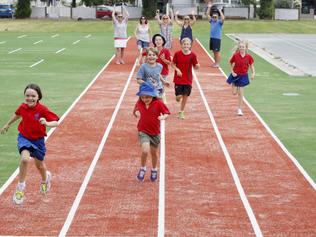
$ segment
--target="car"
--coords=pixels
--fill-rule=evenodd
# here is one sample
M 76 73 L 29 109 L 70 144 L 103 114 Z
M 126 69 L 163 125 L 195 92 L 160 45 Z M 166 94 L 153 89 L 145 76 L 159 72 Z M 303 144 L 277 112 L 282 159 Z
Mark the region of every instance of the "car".
M 14 13 L 13 5 L 11 4 L 0 4 L 0 17 L 5 17 L 12 18 Z
M 109 17 L 110 19 L 112 16 L 112 8 L 108 6 L 103 5 L 99 5 L 98 7 L 97 5 L 96 12 L 96 17 L 99 18 Z

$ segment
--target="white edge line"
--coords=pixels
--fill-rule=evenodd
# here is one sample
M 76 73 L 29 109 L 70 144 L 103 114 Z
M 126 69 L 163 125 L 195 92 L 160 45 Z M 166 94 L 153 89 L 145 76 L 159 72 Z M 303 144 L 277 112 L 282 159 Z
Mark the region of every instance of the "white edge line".
M 39 41 L 33 43 L 33 45 L 35 45 L 39 43 L 43 42 L 43 40 L 39 40 Z
M 58 123 L 60 124 L 75 106 L 78 102 L 93 84 L 97 79 L 99 76 L 111 62 L 115 56 L 114 54 L 109 61 L 106 64 L 98 73 L 90 83 L 82 92 L 77 98 L 71 105 L 64 114 L 63 114 Z M 9 178 L 2 186 L 0 189 L 0 197 L 2 194 L 6 189 L 14 180 L 18 174 L 19 172 L 19 168 L 17 168 Z M 47 134 L 46 141 L 54 131 L 57 128 L 51 128 Z
M 16 38 L 20 38 L 19 39 L 26 37 L 28 35 L 21 35 Z
M 164 237 L 165 233 L 165 120 L 161 120 L 160 125 L 161 123 L 161 133 L 160 154 L 160 165 L 159 186 L 159 203 L 158 208 L 159 206 L 158 213 L 158 231 L 157 236 L 160 237 Z
M 206 99 L 196 75 L 194 71 L 193 72 L 194 78 L 201 95 L 203 101 L 210 119 L 213 126 L 218 140 L 225 156 L 226 160 L 232 175 L 234 181 L 238 191 L 239 195 L 246 210 L 248 216 L 250 220 L 254 231 L 257 237 L 259 237 L 263 236 L 263 235 L 260 228 L 252 209 L 244 191 L 235 168 L 232 161 L 229 153 L 220 133 L 213 115 Z
M 55 54 L 58 54 L 66 49 L 67 48 L 63 48 L 55 52 Z
M 18 48 L 18 49 L 13 50 L 7 53 L 10 54 L 11 54 L 18 51 L 22 50 L 22 48 Z
M 113 113 L 110 121 L 103 136 L 98 148 L 93 159 L 91 164 L 85 177 L 78 193 L 75 199 L 65 222 L 59 234 L 60 237 L 62 236 L 66 236 L 67 233 L 75 215 L 80 203 L 86 189 L 91 178 L 97 163 L 100 157 L 112 127 L 120 108 L 125 95 L 136 67 L 136 59 L 135 62 L 129 76 L 121 95 Z
M 59 34 L 54 34 L 56 35 L 52 35 L 51 38 L 54 38 L 59 36 Z
M 73 42 L 73 44 L 76 44 L 80 42 L 80 40 L 76 40 L 78 41 Z
M 262 118 L 255 110 L 251 105 L 246 99 L 244 96 L 244 99 L 243 99 L 245 103 L 255 115 L 262 124 L 267 130 L 280 147 L 284 152 L 290 159 L 295 165 L 305 178 L 310 184 L 315 191 L 316 189 L 316 185 L 314 181 L 300 164 L 297 160 L 288 150 L 280 140 L 269 127 Z M 208 55 L 211 59 L 213 59 L 211 56 L 198 39 L 196 39 L 197 41 L 204 50 Z M 219 69 L 223 74 L 226 78 L 227 76 L 224 71 L 220 68 Z
M 89 34 L 84 37 L 86 38 L 90 38 L 91 36 L 91 34 Z
M 0 44 L 5 44 L 7 42 L 5 41 L 1 41 Z
M 31 68 L 45 61 L 43 60 L 45 59 L 42 59 L 33 64 L 29 66 Z

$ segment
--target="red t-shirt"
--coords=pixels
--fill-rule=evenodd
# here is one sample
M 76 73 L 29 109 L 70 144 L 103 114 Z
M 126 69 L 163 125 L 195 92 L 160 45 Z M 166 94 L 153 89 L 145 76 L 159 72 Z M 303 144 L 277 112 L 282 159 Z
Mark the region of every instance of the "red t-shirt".
M 169 73 L 169 69 L 168 64 L 164 63 L 160 57 L 164 54 L 165 59 L 169 61 L 171 61 L 171 55 L 169 50 L 165 48 L 162 48 L 162 49 L 159 54 L 158 57 L 157 62 L 161 64 L 163 67 L 161 73 L 162 76 L 167 76 Z
M 181 51 L 177 51 L 179 52 L 176 52 L 173 59 L 173 63 L 175 64 L 177 68 L 179 68 L 182 73 L 182 77 L 178 76 L 175 70 L 174 78 L 174 82 L 175 84 L 188 85 L 192 85 L 192 66 L 194 66 L 198 64 L 197 57 L 195 53 L 191 52 L 190 54 L 186 55 Z
M 240 75 L 244 75 L 248 73 L 249 66 L 253 64 L 254 62 L 254 61 L 251 55 L 246 53 L 244 57 L 241 56 L 239 52 L 237 52 L 231 57 L 230 61 L 231 65 L 233 63 L 235 63 L 233 70 L 236 74 Z
M 136 102 L 134 110 L 140 112 L 140 118 L 137 125 L 138 131 L 143 132 L 150 135 L 159 135 L 160 133 L 160 120 L 157 118 L 162 114 L 170 114 L 170 113 L 166 105 L 159 99 L 154 99 L 151 103 L 147 109 L 145 103 L 140 100 L 142 99 L 140 99 Z
M 33 107 L 32 108 L 28 106 L 29 105 L 22 103 L 16 111 L 15 114 L 22 117 L 22 121 L 20 123 L 18 127 L 18 131 L 25 137 L 31 140 L 36 140 L 38 139 L 46 136 L 46 126 L 41 124 L 39 121 L 40 118 L 45 118 L 48 122 L 53 121 L 58 121 L 59 117 L 54 113 L 50 111 L 47 107 L 39 103 L 38 103 Z

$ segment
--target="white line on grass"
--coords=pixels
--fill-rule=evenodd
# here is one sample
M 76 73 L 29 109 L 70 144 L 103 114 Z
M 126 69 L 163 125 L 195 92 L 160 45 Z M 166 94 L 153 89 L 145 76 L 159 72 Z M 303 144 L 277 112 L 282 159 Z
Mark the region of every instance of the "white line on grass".
M 28 35 L 21 35 L 16 38 L 20 38 L 19 39 L 26 37 Z
M 5 41 L 1 41 L 0 44 L 5 44 L 7 42 Z
M 263 236 L 260 228 L 252 209 L 241 184 L 237 173 L 232 161 L 229 153 L 220 133 L 218 128 L 214 117 L 204 94 L 194 71 L 193 72 L 194 78 L 200 93 L 205 106 L 213 127 L 218 140 L 222 149 L 234 181 L 238 191 L 239 195 L 246 210 L 248 216 L 250 220 L 254 231 L 257 237 L 261 237 Z
M 85 38 L 90 38 L 91 36 L 91 34 L 87 35 L 86 34 Z
M 161 124 L 161 133 L 160 154 L 160 165 L 159 186 L 159 200 L 158 219 L 158 231 L 157 236 L 160 237 L 164 237 L 165 229 L 165 120 L 162 120 L 160 124 Z
M 75 215 L 80 203 L 86 189 L 94 171 L 94 170 L 103 150 L 108 137 L 119 110 L 121 106 L 122 102 L 127 90 L 137 64 L 136 63 L 136 59 L 134 65 L 123 90 L 118 102 L 113 113 L 110 121 L 103 136 L 101 141 L 97 150 L 90 166 L 82 184 L 78 193 L 65 222 L 62 229 L 59 234 L 60 237 L 62 236 L 66 236 L 67 233 Z
M 39 64 L 45 61 L 43 60 L 45 59 L 42 59 L 33 64 L 29 66 L 30 68 L 34 67 Z
M 114 54 L 109 61 L 107 63 L 98 73 L 90 83 L 82 92 L 72 104 L 68 109 L 62 116 L 59 121 L 59 125 L 75 106 L 78 102 L 88 90 L 94 83 L 102 72 L 103 72 L 113 59 L 115 56 Z M 17 168 L 9 178 L 3 185 L 0 189 L 0 197 L 2 194 L 6 189 L 14 180 L 15 179 L 19 172 L 19 168 Z M 48 139 L 55 130 L 57 128 L 51 128 L 47 134 L 46 140 Z
M 51 38 L 54 38 L 59 36 L 59 34 L 54 34 L 56 35 L 52 35 Z
M 18 51 L 22 50 L 22 48 L 17 48 L 19 49 L 15 49 L 7 53 L 10 54 L 11 54 Z
M 39 43 L 43 42 L 43 40 L 40 40 L 33 43 L 33 45 L 35 45 Z
M 78 41 L 73 42 L 73 46 L 74 45 L 80 42 L 80 40 L 76 40 Z
M 55 52 L 57 54 L 65 50 L 67 48 L 63 48 Z
M 256 116 L 258 119 L 267 130 L 273 138 L 278 144 L 282 150 L 286 153 L 290 160 L 295 164 L 298 169 L 313 188 L 315 191 L 316 189 L 316 185 L 315 183 L 305 170 L 296 159 L 288 150 L 280 140 L 269 127 L 261 117 L 250 104 L 246 99 L 244 96 L 243 100 L 245 103 L 252 111 Z M 197 41 L 210 58 L 214 61 L 210 54 L 208 52 L 197 38 L 196 39 Z M 220 68 L 219 68 L 223 75 L 227 78 L 227 76 L 224 71 Z

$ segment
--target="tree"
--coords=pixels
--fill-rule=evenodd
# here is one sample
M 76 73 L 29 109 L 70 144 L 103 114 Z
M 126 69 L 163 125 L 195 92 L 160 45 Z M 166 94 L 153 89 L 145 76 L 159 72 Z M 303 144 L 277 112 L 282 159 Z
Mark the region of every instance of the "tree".
M 18 0 L 17 7 L 16 5 L 16 10 L 14 14 L 16 18 L 29 18 L 31 14 L 31 9 L 30 0 Z
M 143 0 L 143 8 L 142 12 L 143 16 L 146 16 L 147 18 L 151 18 L 155 16 L 157 7 L 157 1 L 155 0 Z
M 74 7 L 76 7 L 76 0 L 72 0 L 71 6 Z
M 273 15 L 274 7 L 273 0 L 260 0 L 260 6 L 259 15 L 260 19 L 272 19 L 272 18 L 274 14 Z
M 102 0 L 82 0 L 83 3 L 87 6 L 93 6 L 100 5 L 104 4 L 104 1 Z

